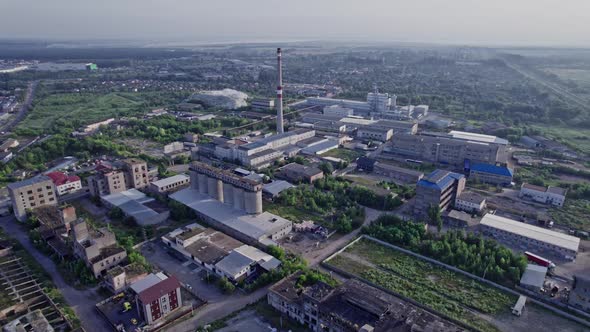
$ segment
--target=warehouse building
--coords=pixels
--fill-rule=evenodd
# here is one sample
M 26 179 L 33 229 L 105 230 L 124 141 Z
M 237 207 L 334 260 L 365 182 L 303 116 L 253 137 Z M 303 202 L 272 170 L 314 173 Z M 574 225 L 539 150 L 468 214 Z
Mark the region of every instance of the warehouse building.
M 511 244 L 517 244 L 522 248 L 528 250 L 534 250 L 538 252 L 546 252 L 552 254 L 558 255 L 567 259 L 574 260 L 577 254 L 580 242 L 579 238 L 558 232 L 524 223 L 496 215 L 486 214 L 482 219 L 480 224 L 482 227 L 483 233 L 494 238 L 499 241 Z
M 442 170 L 435 170 L 430 174 L 417 182 L 416 191 L 416 196 L 414 208 L 414 215 L 424 218 L 428 216 L 428 209 L 432 206 L 438 206 L 442 212 L 454 204 L 457 197 L 461 195 L 465 187 L 465 177 L 461 174 L 451 172 Z
M 363 140 L 377 141 L 384 142 L 388 141 L 392 138 L 393 134 L 393 129 L 384 127 L 366 126 L 358 128 L 356 135 L 357 138 Z
M 482 183 L 505 186 L 510 186 L 512 183 L 514 173 L 512 169 L 505 167 L 488 164 L 479 163 L 471 165 L 469 170 L 470 180 L 476 181 Z
M 179 174 L 170 177 L 151 182 L 150 185 L 150 191 L 154 193 L 162 194 L 176 191 L 185 187 L 190 184 L 190 177 L 185 174 Z

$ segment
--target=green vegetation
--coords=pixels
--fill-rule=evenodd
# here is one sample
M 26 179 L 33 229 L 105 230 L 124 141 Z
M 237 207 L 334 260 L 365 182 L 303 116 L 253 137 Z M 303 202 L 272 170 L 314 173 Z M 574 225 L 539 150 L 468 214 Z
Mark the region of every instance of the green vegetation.
M 349 163 L 355 160 L 364 155 L 364 153 L 353 150 L 345 149 L 341 148 L 337 148 L 329 151 L 321 155 L 323 157 L 330 157 L 339 158 Z
M 390 182 L 382 181 L 378 184 L 381 186 L 385 189 L 389 190 L 394 193 L 404 198 L 405 199 L 410 199 L 414 197 L 416 193 L 415 192 L 415 186 L 403 185 L 396 184 L 395 182 Z
M 549 213 L 555 223 L 561 225 L 575 229 L 578 229 L 583 231 L 590 232 L 590 199 L 567 199 L 563 207 L 559 208 L 551 208 Z
M 230 282 L 229 282 L 227 278 L 223 277 L 221 278 L 219 278 L 217 282 L 217 285 L 224 293 L 229 294 L 233 293 L 235 290 L 235 286 Z
M 363 229 L 364 233 L 384 241 L 424 255 L 473 274 L 511 287 L 518 282 L 527 265 L 527 259 L 521 255 L 516 255 L 507 248 L 491 240 L 458 231 L 450 231 L 440 235 L 436 235 L 426 232 L 424 224 L 403 221 L 394 216 L 384 215 L 373 222 L 370 226 Z
M 437 311 L 447 315 L 481 331 L 498 331 L 495 327 L 479 316 L 469 310 L 474 310 L 482 314 L 494 316 L 506 312 L 516 299 L 500 290 L 483 284 L 467 277 L 415 258 L 367 239 L 363 239 L 351 246 L 343 253 L 330 260 L 329 264 L 365 279 L 384 288 L 413 299 Z
M 83 92 L 79 93 L 62 93 L 54 91 L 49 87 L 41 85 L 38 89 L 32 110 L 17 128 L 17 133 L 22 134 L 26 133 L 30 134 L 46 132 L 62 132 L 66 127 L 70 132 L 81 126 L 114 117 L 131 116 L 139 115 L 153 108 L 175 103 L 187 96 L 187 92 L 174 92 L 166 91 L 133 93 L 119 92 L 113 92 L 104 94 Z

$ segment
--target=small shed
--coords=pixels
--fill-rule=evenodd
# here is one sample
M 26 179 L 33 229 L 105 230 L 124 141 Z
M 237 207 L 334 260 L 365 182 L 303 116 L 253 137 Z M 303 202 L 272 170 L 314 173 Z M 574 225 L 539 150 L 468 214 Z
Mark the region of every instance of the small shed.
M 520 295 L 519 298 L 516 303 L 512 308 L 512 313 L 515 315 L 520 317 L 524 308 L 526 303 L 527 297 L 523 295 Z
M 543 266 L 532 264 L 528 264 L 522 277 L 520 281 L 520 286 L 536 292 L 540 291 L 543 287 L 546 275 L 548 271 L 548 268 Z

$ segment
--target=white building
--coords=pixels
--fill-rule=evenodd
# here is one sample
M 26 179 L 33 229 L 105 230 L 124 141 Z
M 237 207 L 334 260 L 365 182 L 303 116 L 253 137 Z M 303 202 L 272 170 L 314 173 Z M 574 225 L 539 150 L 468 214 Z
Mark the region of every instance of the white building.
M 189 185 L 190 183 L 190 177 L 185 174 L 179 174 L 170 177 L 151 182 L 149 188 L 152 192 L 161 194 L 175 191 Z
M 54 184 L 55 185 L 58 196 L 61 196 L 67 194 L 76 192 L 82 189 L 81 179 L 77 176 L 73 175 L 69 176 L 64 173 L 55 171 L 57 172 L 52 172 L 45 174 L 50 177 Z
M 559 187 L 547 187 L 547 188 L 526 183 L 523 183 L 520 190 L 519 197 L 532 199 L 533 201 L 545 204 L 550 204 L 556 206 L 562 207 L 565 201 L 567 190 Z
M 500 241 L 516 245 L 523 249 L 527 250 L 531 249 L 540 252 L 548 252 L 552 254 L 557 254 L 567 259 L 574 260 L 577 254 L 580 242 L 579 238 L 558 232 L 502 217 L 490 214 L 486 214 L 482 219 L 480 224 L 482 227 L 483 233 Z
M 455 205 L 455 209 L 471 213 L 478 213 L 482 211 L 486 206 L 486 201 L 485 197 L 479 195 L 474 193 L 464 192 L 456 198 Z
M 215 265 L 215 270 L 217 274 L 233 282 L 238 282 L 255 273 L 259 267 L 268 272 L 275 269 L 279 266 L 281 262 L 272 256 L 254 247 L 245 245 L 235 249 Z

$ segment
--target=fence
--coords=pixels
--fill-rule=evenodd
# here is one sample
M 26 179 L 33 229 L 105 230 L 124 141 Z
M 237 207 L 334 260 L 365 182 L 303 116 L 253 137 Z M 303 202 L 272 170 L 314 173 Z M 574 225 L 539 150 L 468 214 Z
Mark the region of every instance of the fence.
M 517 291 L 464 271 L 460 269 L 405 249 L 366 235 L 363 235 L 358 238 L 323 261 L 322 264 L 338 273 L 344 272 L 344 275 L 350 277 L 359 279 L 372 285 L 373 284 L 363 279 L 329 265 L 328 261 L 348 248 L 360 240 L 364 238 L 371 240 L 382 245 L 436 265 L 476 280 L 488 285 L 502 290 L 510 294 L 517 296 L 523 295 Z M 538 305 L 559 315 L 567 318 L 590 328 L 590 321 L 588 321 L 579 317 L 563 311 L 553 305 L 550 305 L 537 299 L 528 297 L 530 301 Z M 566 309 L 574 312 L 585 317 L 590 318 L 588 314 L 568 306 Z M 400 296 L 389 290 L 385 290 L 377 286 L 379 288 L 387 292 L 394 293 L 395 296 Z M 526 295 L 530 295 L 532 293 L 527 292 Z M 439 313 L 435 313 L 438 315 L 444 317 Z M 418 305 L 422 308 L 425 306 Z M 432 310 L 428 309 L 428 311 L 433 312 Z M 414 301 L 409 302 L 414 303 Z

